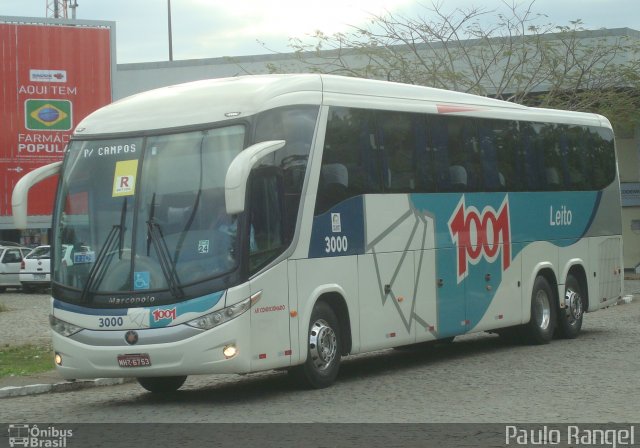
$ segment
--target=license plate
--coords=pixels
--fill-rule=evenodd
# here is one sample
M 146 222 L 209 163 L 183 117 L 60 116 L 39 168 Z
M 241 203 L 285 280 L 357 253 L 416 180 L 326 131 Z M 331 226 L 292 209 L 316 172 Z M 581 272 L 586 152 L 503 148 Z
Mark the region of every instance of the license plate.
M 151 366 L 151 363 L 149 355 L 145 353 L 140 354 L 132 354 L 118 355 L 117 359 L 119 366 L 123 368 L 136 367 L 144 367 Z
M 34 281 L 35 280 L 45 280 L 46 278 L 46 274 L 33 274 Z

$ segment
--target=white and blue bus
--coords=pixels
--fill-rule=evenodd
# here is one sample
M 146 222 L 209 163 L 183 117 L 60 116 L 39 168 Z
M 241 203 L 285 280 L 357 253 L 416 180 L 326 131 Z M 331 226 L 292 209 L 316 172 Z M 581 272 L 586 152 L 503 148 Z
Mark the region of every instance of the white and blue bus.
M 24 225 L 28 187 L 51 174 L 60 173 L 53 220 L 52 302 L 50 320 L 58 372 L 65 378 L 134 377 L 150 392 L 176 391 L 190 374 L 243 373 L 284 368 L 313 388 L 327 387 L 336 379 L 342 356 L 436 340 L 474 332 L 493 332 L 542 345 L 554 337 L 575 338 L 581 329 L 584 313 L 613 304 L 622 292 L 622 252 L 619 184 L 612 129 L 606 118 L 593 114 L 538 109 L 462 93 L 385 82 L 314 74 L 253 76 L 188 83 L 137 94 L 96 111 L 77 125 L 63 161 L 29 173 L 14 190 L 14 218 Z

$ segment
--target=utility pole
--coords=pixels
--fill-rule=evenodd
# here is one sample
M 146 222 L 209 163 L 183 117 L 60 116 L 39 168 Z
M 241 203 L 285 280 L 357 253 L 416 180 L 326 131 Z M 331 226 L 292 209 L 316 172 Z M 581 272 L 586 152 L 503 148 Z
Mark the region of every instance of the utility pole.
M 75 20 L 76 18 L 76 9 L 78 6 L 77 0 L 71 0 L 71 5 L 70 3 L 69 7 L 72 11 L 72 19 Z
M 53 18 L 68 18 L 67 13 L 67 0 L 46 0 L 46 17 Z
M 169 61 L 173 61 L 172 37 L 171 15 L 171 1 L 167 0 L 168 12 L 168 33 L 169 55 Z

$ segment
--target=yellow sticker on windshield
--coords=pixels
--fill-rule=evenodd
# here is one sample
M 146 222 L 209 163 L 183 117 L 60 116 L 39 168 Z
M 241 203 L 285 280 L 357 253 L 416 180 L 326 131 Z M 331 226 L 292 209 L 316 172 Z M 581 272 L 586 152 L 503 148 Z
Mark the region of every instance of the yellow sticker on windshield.
M 114 197 L 134 195 L 135 191 L 135 183 L 138 164 L 138 160 L 128 160 L 124 161 L 120 161 L 116 162 L 112 195 Z

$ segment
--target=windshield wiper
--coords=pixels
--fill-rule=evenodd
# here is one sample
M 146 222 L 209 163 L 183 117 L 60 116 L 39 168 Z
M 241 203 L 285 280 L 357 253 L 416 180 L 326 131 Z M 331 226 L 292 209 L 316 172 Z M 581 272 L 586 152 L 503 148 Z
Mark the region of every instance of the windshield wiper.
M 180 287 L 180 282 L 175 267 L 175 263 L 171 263 L 171 257 L 162 232 L 160 225 L 154 221 L 153 217 L 149 217 L 151 218 L 146 222 L 150 241 L 153 245 L 156 252 L 161 269 L 166 280 L 170 291 L 175 297 L 184 298 L 184 293 Z
M 100 251 L 99 252 L 93 265 L 89 272 L 87 280 L 82 290 L 80 301 L 85 303 L 87 294 L 94 286 L 102 281 L 107 270 L 107 266 L 109 266 L 113 257 L 113 253 L 112 249 L 116 241 L 121 240 L 120 236 L 122 232 L 120 225 L 114 225 L 110 231 Z M 104 261 L 108 259 L 108 263 Z
M 85 303 L 88 292 L 94 288 L 94 286 L 101 284 L 113 258 L 114 253 L 113 248 L 117 241 L 119 247 L 118 252 L 120 260 L 122 258 L 124 231 L 123 232 L 126 216 L 128 198 L 125 196 L 121 211 L 120 224 L 114 225 L 107 236 L 104 243 L 101 248 L 91 269 L 89 272 L 87 280 L 82 290 L 80 301 Z
M 193 223 L 199 207 L 203 184 L 203 149 L 204 141 L 208 133 L 204 132 L 199 145 L 199 165 L 200 173 L 198 189 L 190 215 L 179 237 L 175 248 L 173 261 L 175 265 L 177 263 L 186 237 Z

